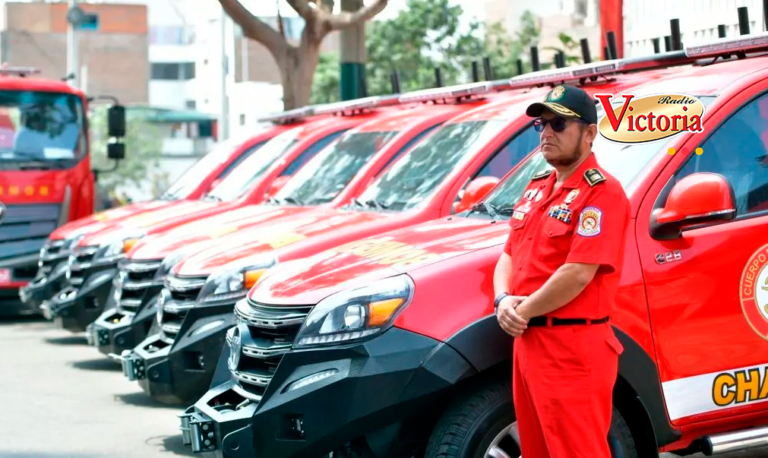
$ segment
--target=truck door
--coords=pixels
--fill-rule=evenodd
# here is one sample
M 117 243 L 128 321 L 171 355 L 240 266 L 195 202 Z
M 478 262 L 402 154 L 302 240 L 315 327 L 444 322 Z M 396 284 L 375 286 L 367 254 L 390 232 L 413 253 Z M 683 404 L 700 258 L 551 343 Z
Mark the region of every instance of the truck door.
M 738 100 L 732 100 L 710 118 L 704 117 L 705 132 L 691 135 L 679 153 L 684 156 L 671 161 L 643 201 L 638 214 L 636 230 L 643 273 L 646 284 L 650 318 L 662 388 L 670 420 L 677 425 L 691 423 L 768 408 L 768 381 L 766 375 L 768 357 L 768 84 L 761 82 L 742 93 Z M 695 172 L 711 172 L 723 175 L 732 187 L 737 213 L 733 220 L 688 229 L 672 240 L 656 240 L 650 235 L 649 222 L 651 212 L 665 204 L 664 191 L 677 181 Z

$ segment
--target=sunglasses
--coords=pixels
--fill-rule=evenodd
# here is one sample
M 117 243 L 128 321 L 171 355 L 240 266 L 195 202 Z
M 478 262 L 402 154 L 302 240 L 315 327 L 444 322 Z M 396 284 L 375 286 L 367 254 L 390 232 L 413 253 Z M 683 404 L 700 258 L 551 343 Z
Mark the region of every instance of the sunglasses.
M 550 120 L 546 120 L 541 118 L 536 119 L 533 123 L 534 129 L 538 132 L 542 132 L 548 124 L 550 125 L 555 132 L 559 133 L 564 131 L 569 120 L 585 123 L 587 122 L 580 119 L 568 119 L 561 117 L 556 117 Z

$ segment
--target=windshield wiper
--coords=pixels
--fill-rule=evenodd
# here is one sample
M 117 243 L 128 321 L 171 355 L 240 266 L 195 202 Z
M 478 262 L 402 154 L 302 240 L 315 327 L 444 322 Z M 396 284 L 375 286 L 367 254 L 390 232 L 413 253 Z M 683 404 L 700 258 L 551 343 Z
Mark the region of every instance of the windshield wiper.
M 297 199 L 293 197 L 286 197 L 282 199 L 287 203 L 299 206 L 303 206 L 304 204 L 300 201 Z
M 497 208 L 497 213 L 503 216 L 511 216 L 514 211 L 515 207 L 514 205 L 508 205 L 510 206 L 505 206 L 498 209 Z
M 204 196 L 202 200 L 205 201 L 222 202 L 223 200 L 222 198 L 211 194 L 206 194 L 208 195 Z
M 501 220 L 497 211 L 494 206 L 486 202 L 480 202 L 471 208 L 469 214 L 473 212 L 484 213 L 489 214 L 495 221 Z
M 387 210 L 389 207 L 389 205 L 380 202 L 374 199 L 369 199 L 371 200 L 366 201 L 364 205 L 372 207 L 378 210 Z

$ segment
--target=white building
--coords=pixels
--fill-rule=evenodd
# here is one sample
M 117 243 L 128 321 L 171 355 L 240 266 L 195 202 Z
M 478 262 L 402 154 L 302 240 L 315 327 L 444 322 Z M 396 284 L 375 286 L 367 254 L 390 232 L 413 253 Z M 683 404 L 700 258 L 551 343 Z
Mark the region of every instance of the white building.
M 653 38 L 659 38 L 661 51 L 665 51 L 664 37 L 671 34 L 670 19 L 680 19 L 681 42 L 686 45 L 718 38 L 718 25 L 722 24 L 726 26 L 726 36 L 733 37 L 739 35 L 738 14 L 737 7 L 748 7 L 750 29 L 751 33 L 766 31 L 763 17 L 762 0 L 624 0 L 623 6 L 624 20 L 624 57 L 631 57 L 653 54 Z

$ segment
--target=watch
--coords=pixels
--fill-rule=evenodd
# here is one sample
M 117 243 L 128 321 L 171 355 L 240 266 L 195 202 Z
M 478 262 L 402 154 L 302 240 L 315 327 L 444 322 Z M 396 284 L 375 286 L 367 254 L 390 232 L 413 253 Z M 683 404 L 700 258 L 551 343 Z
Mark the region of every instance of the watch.
M 500 293 L 495 299 L 494 304 L 494 308 L 496 312 L 498 309 L 499 303 L 506 297 L 511 296 L 511 294 L 504 292 L 505 293 Z

